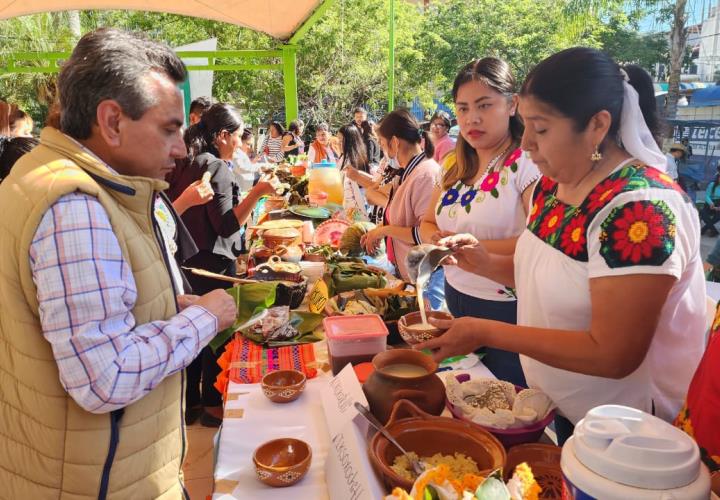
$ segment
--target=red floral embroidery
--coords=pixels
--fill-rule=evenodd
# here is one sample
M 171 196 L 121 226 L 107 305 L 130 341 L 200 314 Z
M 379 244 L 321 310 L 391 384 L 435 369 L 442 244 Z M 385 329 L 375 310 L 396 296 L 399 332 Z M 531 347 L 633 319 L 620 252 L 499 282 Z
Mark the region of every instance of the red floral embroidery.
M 500 173 L 496 171 L 492 171 L 487 173 L 487 174 L 483 180 L 480 187 L 482 191 L 486 192 L 490 192 L 495 189 L 500 179 Z
M 546 199 L 544 194 L 540 192 L 536 197 L 531 208 L 528 222 L 529 224 L 535 221 L 543 211 L 545 204 Z
M 562 226 L 565 212 L 565 205 L 560 204 L 549 212 L 541 222 L 539 233 L 540 237 L 545 238 L 554 233 Z
M 585 227 L 586 217 L 585 215 L 578 215 L 570 220 L 564 228 L 561 236 L 560 245 L 564 253 L 573 257 L 585 251 L 586 245 L 586 231 Z
M 513 164 L 521 155 L 523 151 L 519 148 L 518 148 L 510 154 L 504 163 L 504 166 L 509 166 Z
M 542 191 L 549 191 L 554 187 L 556 183 L 550 178 L 542 175 L 541 180 L 541 187 Z
M 681 187 L 667 174 L 655 168 L 650 167 L 646 167 L 644 170 L 645 175 L 649 180 L 653 181 L 663 187 L 670 188 L 680 192 L 684 193 Z
M 664 247 L 664 239 L 668 236 L 674 237 L 673 227 L 668 226 L 667 217 L 651 203 L 636 202 L 622 209 L 622 215 L 614 221 L 614 230 L 611 235 L 614 242 L 612 248 L 619 253 L 620 261 L 629 261 L 636 265 L 643 259 L 648 260 L 652 258 L 654 249 Z
M 627 184 L 628 180 L 624 178 L 608 178 L 593 189 L 588 198 L 587 210 L 592 212 L 601 208 L 614 198 L 616 194 L 620 193 Z

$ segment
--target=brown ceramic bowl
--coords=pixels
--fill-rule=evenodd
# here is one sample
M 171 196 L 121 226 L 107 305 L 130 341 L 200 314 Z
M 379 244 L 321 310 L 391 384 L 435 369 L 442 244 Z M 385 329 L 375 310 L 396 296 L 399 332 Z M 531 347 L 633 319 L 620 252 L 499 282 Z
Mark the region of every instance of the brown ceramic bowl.
M 282 438 L 266 442 L 256 449 L 253 455 L 253 460 L 258 479 L 265 484 L 274 487 L 283 487 L 290 486 L 298 482 L 307 472 L 310 466 L 312 458 L 312 451 L 309 445 L 303 441 L 292 438 Z
M 526 462 L 530 467 L 535 478 L 542 490 L 539 496 L 540 499 L 557 499 L 562 498 L 562 475 L 560 463 L 562 448 L 553 445 L 534 443 L 530 444 L 520 444 L 509 449 L 507 453 L 507 466 L 505 470 L 505 477 L 506 481 L 511 478 L 517 465 Z
M 422 329 L 409 329 L 411 325 L 421 324 L 422 322 L 420 311 L 415 311 L 402 316 L 398 322 L 398 330 L 403 340 L 408 344 L 412 345 L 429 340 L 440 336 L 446 331 L 435 327 L 430 327 Z M 448 313 L 437 311 L 426 311 L 427 318 L 443 320 L 451 320 L 454 318 Z
M 506 460 L 505 450 L 497 439 L 488 432 L 468 423 L 450 418 L 432 416 L 422 411 L 407 400 L 400 400 L 395 405 L 391 416 L 385 428 L 406 450 L 415 452 L 421 457 L 431 456 L 437 453 L 451 455 L 456 452 L 461 453 L 476 461 L 481 476 L 486 476 L 496 469 L 504 467 Z M 400 486 L 407 491 L 411 490 L 413 483 L 396 474 L 390 467 L 401 452 L 378 432 L 371 440 L 369 447 L 370 460 L 375 470 L 383 479 L 389 490 Z
M 261 384 L 262 390 L 264 395 L 273 402 L 278 403 L 287 403 L 296 400 L 304 390 L 306 383 L 306 377 L 302 372 L 295 370 L 278 370 L 266 374 L 263 378 Z

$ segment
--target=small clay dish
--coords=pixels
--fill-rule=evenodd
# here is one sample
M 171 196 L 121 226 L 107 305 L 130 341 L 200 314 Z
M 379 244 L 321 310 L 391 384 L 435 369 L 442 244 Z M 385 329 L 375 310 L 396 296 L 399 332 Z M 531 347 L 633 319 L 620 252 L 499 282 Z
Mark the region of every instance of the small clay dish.
M 505 472 L 505 481 L 509 480 L 512 476 L 516 467 L 525 461 L 531 469 L 535 478 L 542 490 L 539 496 L 540 499 L 553 499 L 562 497 L 562 484 L 563 480 L 560 463 L 562 448 L 553 445 L 534 443 L 514 446 L 508 450 Z
M 420 311 L 415 311 L 402 316 L 398 322 L 398 330 L 403 340 L 408 344 L 412 345 L 429 340 L 440 336 L 446 331 L 432 326 L 421 329 L 408 328 L 412 325 L 421 324 L 422 322 Z M 426 317 L 439 320 L 451 320 L 454 318 L 448 313 L 437 311 L 426 311 Z
M 309 445 L 303 441 L 292 438 L 282 438 L 266 442 L 256 449 L 253 455 L 253 460 L 257 477 L 264 484 L 274 487 L 286 487 L 297 483 L 307 472 L 310 466 L 312 458 L 312 451 Z
M 304 390 L 306 383 L 306 377 L 302 372 L 294 370 L 280 370 L 267 373 L 263 378 L 261 384 L 262 390 L 264 395 L 273 402 L 278 403 L 287 403 L 296 400 Z

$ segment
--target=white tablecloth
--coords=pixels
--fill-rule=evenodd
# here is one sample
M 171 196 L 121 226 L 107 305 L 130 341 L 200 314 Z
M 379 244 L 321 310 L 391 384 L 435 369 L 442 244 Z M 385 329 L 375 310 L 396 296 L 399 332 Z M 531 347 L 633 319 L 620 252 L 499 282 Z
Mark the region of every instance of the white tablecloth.
M 320 500 L 329 499 L 324 472 L 326 458 L 330 443 L 320 398 L 321 391 L 331 380 L 331 373 L 323 373 L 316 378 L 309 380 L 304 394 L 296 401 L 285 404 L 272 403 L 263 395 L 259 384 L 239 384 L 230 382 L 224 420 L 218 443 L 218 452 L 214 475 L 215 485 L 213 500 L 245 499 L 280 500 L 302 500 L 307 499 Z M 256 477 L 251 455 L 259 445 L 269 440 L 282 437 L 292 437 L 304 440 L 311 446 L 313 455 L 311 467 L 307 475 L 295 485 L 284 488 L 274 488 L 263 485 Z M 494 377 L 481 362 L 472 368 L 464 371 L 475 377 Z M 446 371 L 438 374 L 444 380 Z
M 215 489 L 213 500 L 237 498 L 242 499 L 285 500 L 290 499 L 314 499 L 321 500 L 329 498 L 324 476 L 325 459 L 329 448 L 329 437 L 320 400 L 320 391 L 331 379 L 327 376 L 321 376 L 307 382 L 305 391 L 298 400 L 284 404 L 273 403 L 263 395 L 259 384 L 239 384 L 231 382 L 228 389 L 229 398 L 225 410 L 225 417 L 219 438 L 217 460 L 215 467 Z M 307 475 L 294 486 L 283 488 L 273 488 L 265 485 L 257 479 L 252 460 L 253 451 L 264 442 L 281 437 L 293 437 L 307 442 L 312 450 L 312 463 Z

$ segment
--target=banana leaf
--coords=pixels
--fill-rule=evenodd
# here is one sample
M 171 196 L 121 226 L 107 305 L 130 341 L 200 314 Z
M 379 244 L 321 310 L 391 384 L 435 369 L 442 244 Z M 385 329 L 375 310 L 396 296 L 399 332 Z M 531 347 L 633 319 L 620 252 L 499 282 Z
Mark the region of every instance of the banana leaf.
M 290 315 L 290 324 L 298 331 L 298 335 L 291 339 L 266 341 L 261 333 L 252 333 L 248 331 L 243 331 L 242 335 L 246 338 L 256 343 L 269 347 L 277 347 L 316 342 L 323 339 L 322 329 L 318 328 L 322 323 L 323 315 L 301 311 L 292 311 Z
M 270 307 L 274 304 L 276 294 L 277 282 L 262 282 L 258 283 L 241 284 L 225 291 L 235 299 L 237 310 L 237 315 L 235 323 L 230 327 L 218 333 L 209 344 L 214 353 L 232 336 L 239 326 L 246 322 L 253 316 L 261 311 Z

